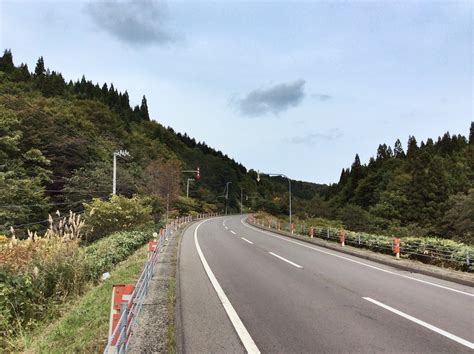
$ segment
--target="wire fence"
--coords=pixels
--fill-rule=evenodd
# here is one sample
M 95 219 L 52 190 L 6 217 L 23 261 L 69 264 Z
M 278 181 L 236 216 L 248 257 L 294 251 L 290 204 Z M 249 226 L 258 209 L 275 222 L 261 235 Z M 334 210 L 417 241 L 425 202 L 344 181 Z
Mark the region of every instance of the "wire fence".
M 311 238 L 312 237 L 332 242 L 336 242 L 342 244 L 341 239 L 342 234 L 344 244 L 358 248 L 362 248 L 385 254 L 396 255 L 395 248 L 398 241 L 398 252 L 400 257 L 419 261 L 428 264 L 452 268 L 468 272 L 474 272 L 474 265 L 471 258 L 474 254 L 474 246 L 466 245 L 448 240 L 429 238 L 424 239 L 412 237 L 402 238 L 393 238 L 386 236 L 353 232 L 345 230 L 302 223 L 298 225 L 282 222 L 278 219 L 266 216 L 254 215 L 249 217 L 248 221 L 255 224 L 268 228 L 277 230 L 292 235 Z
M 156 236 L 155 241 L 151 241 L 148 258 L 145 263 L 144 268 L 137 282 L 134 286 L 131 295 L 126 297 L 122 297 L 120 304 L 120 316 L 116 323 L 111 318 L 111 332 L 109 335 L 108 342 L 104 350 L 103 354 L 116 353 L 126 353 L 130 340 L 133 335 L 134 328 L 137 322 L 144 299 L 148 292 L 149 285 L 154 273 L 158 258 L 159 253 L 161 253 L 167 241 L 178 229 L 192 221 L 202 219 L 213 216 L 217 216 L 217 214 L 199 214 L 195 216 L 187 216 L 179 218 L 166 225 Z

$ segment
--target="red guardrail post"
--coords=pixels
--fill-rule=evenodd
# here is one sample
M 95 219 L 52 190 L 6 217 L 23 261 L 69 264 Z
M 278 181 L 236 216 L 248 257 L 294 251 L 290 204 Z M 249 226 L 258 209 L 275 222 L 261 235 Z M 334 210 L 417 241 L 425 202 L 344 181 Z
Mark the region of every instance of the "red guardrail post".
M 392 251 L 397 259 L 401 258 L 400 257 L 400 238 L 393 238 L 392 245 Z

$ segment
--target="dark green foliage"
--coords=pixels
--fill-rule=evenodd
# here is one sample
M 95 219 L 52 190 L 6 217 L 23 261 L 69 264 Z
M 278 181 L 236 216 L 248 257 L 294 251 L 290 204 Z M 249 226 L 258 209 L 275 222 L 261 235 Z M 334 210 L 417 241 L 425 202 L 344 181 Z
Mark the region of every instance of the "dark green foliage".
M 361 230 L 377 232 L 396 232 L 400 235 L 409 232 L 426 235 L 433 235 L 460 240 L 464 242 L 473 242 L 474 225 L 468 221 L 473 216 L 471 208 L 472 193 L 467 192 L 473 188 L 474 174 L 474 149 L 464 136 L 446 133 L 435 142 L 431 138 L 419 145 L 414 137 L 410 135 L 406 156 L 399 140 L 396 141 L 393 152 L 385 143 L 378 146 L 376 158 L 371 160 L 367 166 L 361 165 L 357 155 L 350 170 L 343 170 L 338 184 L 330 186 L 325 194 L 329 204 L 334 206 L 331 216 L 340 218 L 346 226 L 354 230 Z

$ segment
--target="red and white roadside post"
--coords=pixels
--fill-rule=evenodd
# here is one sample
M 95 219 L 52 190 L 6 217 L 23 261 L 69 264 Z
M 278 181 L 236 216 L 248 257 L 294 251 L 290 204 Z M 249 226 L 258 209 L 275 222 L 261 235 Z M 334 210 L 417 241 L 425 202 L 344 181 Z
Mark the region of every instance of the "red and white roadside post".
M 291 225 L 290 223 L 290 230 L 292 236 L 294 233 L 295 226 L 293 222 Z
M 149 241 L 148 244 L 148 263 L 152 258 L 154 252 L 155 252 L 157 245 L 158 241 L 156 240 L 152 241 Z M 154 233 L 154 234 L 158 235 L 155 233 Z
M 392 251 L 396 258 L 397 259 L 401 258 L 400 257 L 400 238 L 393 238 L 392 245 Z
M 267 223 L 269 228 L 271 228 L 271 222 L 270 217 L 267 217 Z
M 278 222 L 278 229 L 280 232 L 281 228 L 281 224 L 279 220 Z
M 340 235 L 340 242 L 342 247 L 346 246 L 345 245 L 345 233 L 343 228 L 341 228 Z
M 110 317 L 109 335 L 109 339 L 114 332 L 124 311 L 128 311 L 130 310 L 129 306 L 133 303 L 130 301 L 134 290 L 134 285 L 130 284 L 115 284 L 113 286 Z M 127 319 L 122 324 L 125 328 L 119 328 L 116 333 L 111 343 L 110 352 L 113 352 L 119 338 L 120 333 L 122 329 L 126 332 L 126 328 L 131 323 L 126 315 Z M 129 340 L 126 333 L 125 341 Z
M 310 238 L 313 238 L 314 236 L 314 228 L 312 224 L 310 227 Z

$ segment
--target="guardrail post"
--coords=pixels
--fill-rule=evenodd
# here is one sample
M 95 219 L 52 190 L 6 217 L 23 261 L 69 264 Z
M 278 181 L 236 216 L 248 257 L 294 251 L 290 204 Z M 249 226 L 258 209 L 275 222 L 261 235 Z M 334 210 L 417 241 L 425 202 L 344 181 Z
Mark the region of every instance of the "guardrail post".
M 394 238 L 392 242 L 392 250 L 395 255 L 396 259 L 399 259 L 400 257 L 400 238 Z

